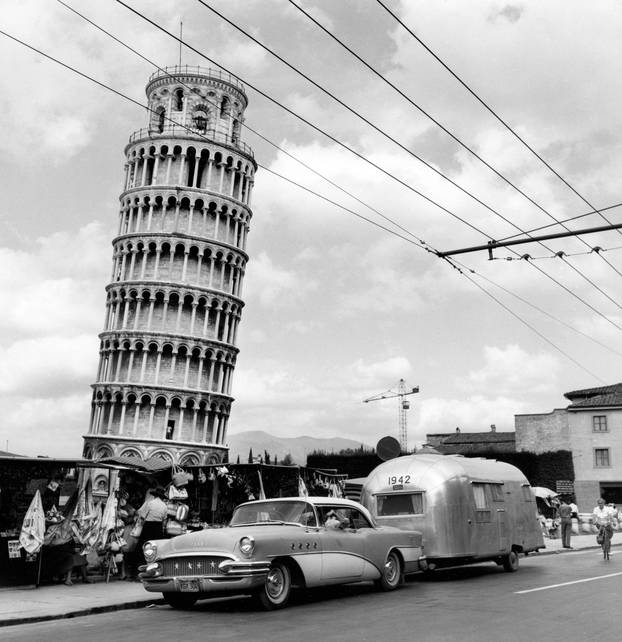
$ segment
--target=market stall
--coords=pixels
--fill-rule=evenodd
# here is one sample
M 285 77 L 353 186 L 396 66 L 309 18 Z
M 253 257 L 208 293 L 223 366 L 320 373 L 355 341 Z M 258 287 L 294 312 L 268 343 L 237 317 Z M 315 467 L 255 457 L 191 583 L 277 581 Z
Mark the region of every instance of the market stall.
M 162 459 L 113 458 L 97 460 L 8 457 L 0 459 L 0 586 L 31 584 L 54 581 L 72 582 L 72 577 L 83 580 L 133 577 L 140 562 L 141 523 L 155 495 L 162 493 L 163 537 L 171 537 L 193 530 L 221 527 L 227 524 L 235 506 L 251 499 L 305 495 L 342 495 L 345 476 L 333 471 L 263 464 L 223 464 L 182 468 Z M 36 496 L 40 502 L 43 524 L 43 535 L 39 544 L 36 536 L 20 542 L 21 530 L 30 524 L 27 514 Z

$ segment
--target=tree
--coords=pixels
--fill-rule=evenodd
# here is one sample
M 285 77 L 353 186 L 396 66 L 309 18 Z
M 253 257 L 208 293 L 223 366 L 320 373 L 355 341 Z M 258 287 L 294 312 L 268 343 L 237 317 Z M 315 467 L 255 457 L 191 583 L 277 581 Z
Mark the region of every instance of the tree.
M 271 462 L 270 455 L 264 449 L 264 462 L 269 465 Z
M 248 463 L 253 463 L 253 455 L 252 446 L 249 450 L 248 461 Z
M 282 458 L 281 464 L 287 466 L 294 466 L 296 465 L 292 458 L 291 453 L 287 453 L 283 459 Z
M 238 453 L 236 464 L 240 464 L 240 457 Z

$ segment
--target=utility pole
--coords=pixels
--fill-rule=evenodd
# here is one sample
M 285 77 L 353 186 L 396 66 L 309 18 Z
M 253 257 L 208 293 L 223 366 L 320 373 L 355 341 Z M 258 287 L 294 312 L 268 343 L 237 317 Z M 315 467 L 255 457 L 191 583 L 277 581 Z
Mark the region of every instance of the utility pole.
M 385 399 L 394 398 L 398 399 L 398 431 L 400 446 L 403 453 L 407 452 L 408 448 L 407 413 L 410 407 L 410 402 L 404 398 L 407 396 L 419 392 L 419 386 L 408 389 L 403 378 L 398 381 L 397 391 L 390 390 L 368 398 L 363 400 L 364 403 Z

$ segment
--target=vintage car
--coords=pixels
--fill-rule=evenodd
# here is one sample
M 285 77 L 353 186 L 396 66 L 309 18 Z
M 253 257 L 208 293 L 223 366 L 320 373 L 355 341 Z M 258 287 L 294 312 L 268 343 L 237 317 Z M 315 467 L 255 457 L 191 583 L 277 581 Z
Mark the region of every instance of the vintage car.
M 419 570 L 418 561 L 421 556 L 421 533 L 384 526 L 377 526 L 367 509 L 352 500 L 324 497 L 297 497 L 253 501 L 238 505 L 228 527 L 198 531 L 165 540 L 147 541 L 143 548 L 146 565 L 141 567 L 140 577 L 147 591 L 161 593 L 168 604 L 177 608 L 191 607 L 198 599 L 230 594 L 250 594 L 255 596 L 264 609 L 276 609 L 286 606 L 293 588 L 308 588 L 328 585 L 372 581 L 382 590 L 394 590 L 401 584 L 404 575 Z

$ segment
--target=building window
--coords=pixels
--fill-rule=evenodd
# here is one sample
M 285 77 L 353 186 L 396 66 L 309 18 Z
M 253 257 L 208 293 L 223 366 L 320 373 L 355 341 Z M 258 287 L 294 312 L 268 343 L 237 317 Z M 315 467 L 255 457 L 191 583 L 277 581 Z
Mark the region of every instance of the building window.
M 595 467 L 599 468 L 606 467 L 610 467 L 610 452 L 609 448 L 595 448 L 594 451 L 594 463 Z
M 593 416 L 593 432 L 608 432 L 607 423 L 607 416 Z
M 174 92 L 175 100 L 175 107 L 176 111 L 182 111 L 183 109 L 183 104 L 184 94 L 182 89 L 178 89 Z
M 175 420 L 169 420 L 167 426 L 166 430 L 165 439 L 170 440 L 172 440 L 174 435 L 175 424 Z

